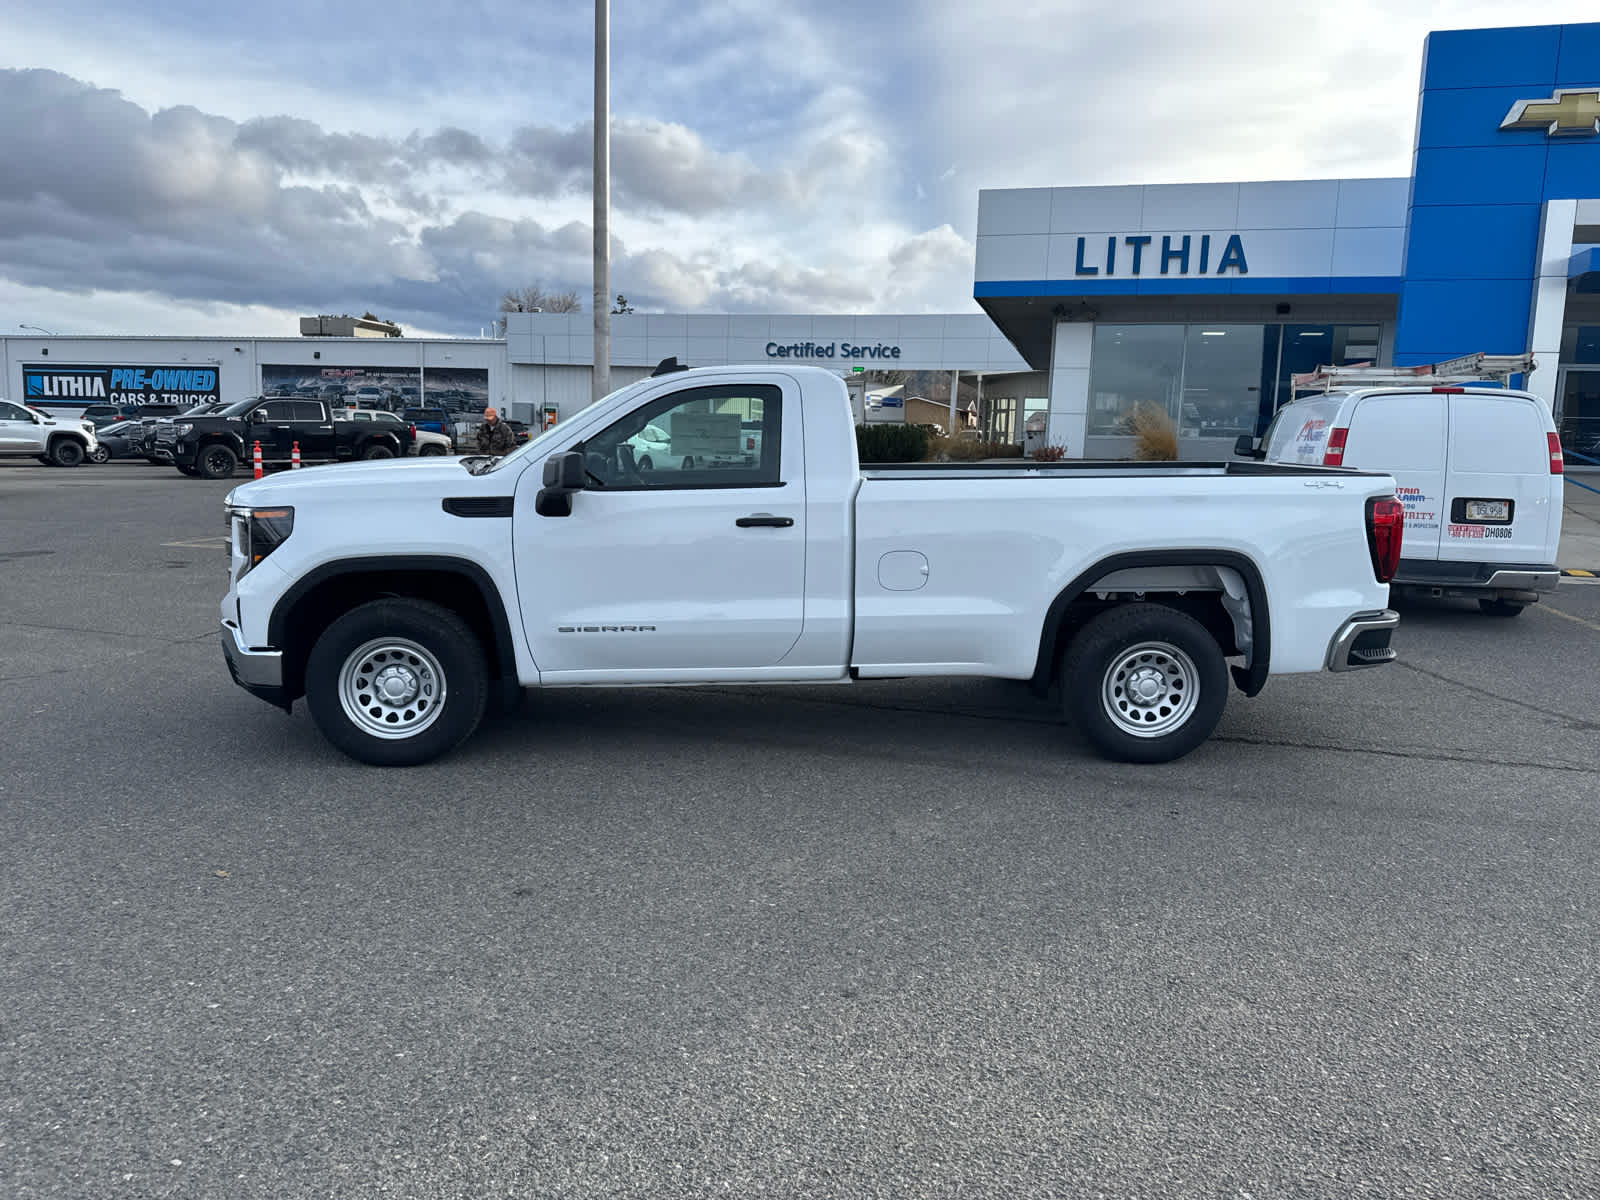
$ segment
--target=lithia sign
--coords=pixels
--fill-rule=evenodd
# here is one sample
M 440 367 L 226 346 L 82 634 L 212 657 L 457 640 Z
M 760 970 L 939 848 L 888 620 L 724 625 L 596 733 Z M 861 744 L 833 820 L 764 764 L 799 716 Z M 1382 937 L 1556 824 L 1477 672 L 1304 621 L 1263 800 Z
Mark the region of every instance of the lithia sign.
M 1075 275 L 1083 276 L 1108 275 L 1139 276 L 1145 273 L 1167 275 L 1248 274 L 1248 266 L 1241 236 L 1236 233 L 1228 235 L 1213 261 L 1213 235 L 1161 235 L 1158 248 L 1153 235 L 1108 235 L 1102 240 L 1100 236 L 1076 237 Z

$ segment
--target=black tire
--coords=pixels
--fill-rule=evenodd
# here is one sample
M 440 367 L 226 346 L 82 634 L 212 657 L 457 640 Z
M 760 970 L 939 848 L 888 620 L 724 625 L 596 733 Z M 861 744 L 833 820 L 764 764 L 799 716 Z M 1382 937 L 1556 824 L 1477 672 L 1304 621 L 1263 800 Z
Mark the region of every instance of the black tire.
M 693 470 L 695 461 L 693 455 L 685 455 L 680 462 L 680 470 Z
M 1071 640 L 1062 659 L 1061 688 L 1065 714 L 1105 757 L 1123 762 L 1158 763 L 1179 759 L 1206 741 L 1220 720 L 1227 699 L 1228 677 L 1223 651 L 1205 627 L 1189 615 L 1156 603 L 1133 603 L 1112 608 L 1088 621 Z M 1141 698 L 1129 685 L 1142 675 L 1146 694 Z
M 645 455 L 636 463 L 638 470 L 653 470 L 653 461 L 649 455 Z
M 418 457 L 429 456 L 443 456 L 448 453 L 447 449 L 436 444 L 431 443 L 418 450 Z
M 109 449 L 103 443 L 97 443 L 96 449 L 88 454 L 88 460 L 95 465 L 103 465 L 112 460 L 112 455 Z
M 42 454 L 37 456 L 37 460 L 42 464 L 48 467 L 53 467 L 56 465 L 48 454 Z
M 368 446 L 364 449 L 361 456 L 363 460 L 374 460 L 389 459 L 395 457 L 393 450 L 387 445 L 380 443 L 376 443 Z
M 237 469 L 239 461 L 237 454 L 226 444 L 216 443 L 201 448 L 197 456 L 193 473 L 205 479 L 219 480 L 230 478 Z
M 47 453 L 53 465 L 65 468 L 77 467 L 85 461 L 86 451 L 84 444 L 71 437 L 58 437 L 50 443 Z
M 409 599 L 387 599 L 368 602 L 339 617 L 318 638 L 306 663 L 306 702 L 319 729 L 331 744 L 356 760 L 379 766 L 408 766 L 428 762 L 454 749 L 475 730 L 485 713 L 489 680 L 484 648 L 459 614 L 431 602 Z M 392 669 L 399 694 L 391 700 L 378 693 L 379 679 Z M 442 693 L 444 699 L 430 710 L 425 705 Z M 393 734 L 377 734 L 372 728 L 395 729 Z
M 1512 618 L 1520 614 L 1526 606 L 1521 603 L 1499 599 L 1482 598 L 1477 601 L 1481 611 L 1486 615 L 1502 618 Z

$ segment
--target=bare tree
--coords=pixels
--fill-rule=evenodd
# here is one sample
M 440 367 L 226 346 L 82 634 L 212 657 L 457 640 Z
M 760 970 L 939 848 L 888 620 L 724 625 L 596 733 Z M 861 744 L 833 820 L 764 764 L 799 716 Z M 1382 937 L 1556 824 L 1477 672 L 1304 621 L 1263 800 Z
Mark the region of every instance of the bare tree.
M 522 287 L 507 290 L 500 299 L 497 311 L 501 313 L 526 312 L 536 312 L 573 313 L 582 311 L 582 305 L 575 291 L 555 292 L 546 291 L 541 284 L 536 283 Z M 507 322 L 503 316 L 494 321 L 495 336 L 504 336 Z

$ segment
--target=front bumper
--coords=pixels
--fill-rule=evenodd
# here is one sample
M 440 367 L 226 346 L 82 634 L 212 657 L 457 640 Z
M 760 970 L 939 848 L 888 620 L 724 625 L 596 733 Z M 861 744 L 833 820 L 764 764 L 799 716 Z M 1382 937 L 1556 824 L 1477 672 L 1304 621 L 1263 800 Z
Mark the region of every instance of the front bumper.
M 1342 625 L 1330 643 L 1325 669 L 1338 672 L 1349 671 L 1384 665 L 1399 657 L 1389 644 L 1392 633 L 1399 623 L 1399 614 L 1393 610 L 1386 609 L 1381 611 L 1357 614 Z
M 246 645 L 239 627 L 235 622 L 224 619 L 221 623 L 220 637 L 223 651 L 233 681 L 250 693 L 267 702 L 290 711 L 291 703 L 285 696 L 283 680 L 283 656 L 280 650 L 251 648 Z

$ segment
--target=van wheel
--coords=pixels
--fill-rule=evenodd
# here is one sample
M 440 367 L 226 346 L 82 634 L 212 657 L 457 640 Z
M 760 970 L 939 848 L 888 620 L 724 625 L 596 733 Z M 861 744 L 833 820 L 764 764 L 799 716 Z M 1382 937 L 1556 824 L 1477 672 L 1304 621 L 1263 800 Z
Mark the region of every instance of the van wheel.
M 66 468 L 76 467 L 82 464 L 86 456 L 84 445 L 69 437 L 60 437 L 51 443 L 48 449 L 48 456 L 53 465 Z
M 384 599 L 363 604 L 335 620 L 315 642 L 305 668 L 306 701 L 316 725 L 331 744 L 359 761 L 384 767 L 423 764 L 453 749 L 472 733 L 483 717 L 487 701 L 488 671 L 483 646 L 457 613 L 440 605 L 413 599 Z
M 1119 606 L 1093 617 L 1072 639 L 1062 659 L 1062 697 L 1066 715 L 1105 757 L 1118 761 L 1146 763 L 1170 762 L 1194 750 L 1212 734 L 1225 708 L 1228 680 L 1224 656 L 1214 637 L 1193 617 L 1159 604 L 1138 603 Z
M 1491 599 L 1485 598 L 1478 601 L 1480 609 L 1485 615 L 1504 618 L 1516 617 L 1525 609 L 1525 604 L 1497 599 Z

